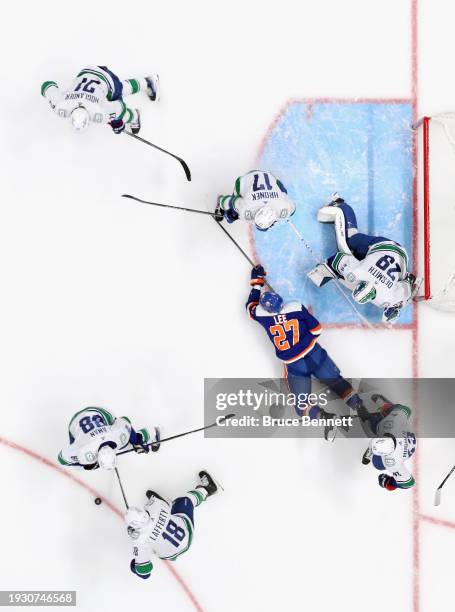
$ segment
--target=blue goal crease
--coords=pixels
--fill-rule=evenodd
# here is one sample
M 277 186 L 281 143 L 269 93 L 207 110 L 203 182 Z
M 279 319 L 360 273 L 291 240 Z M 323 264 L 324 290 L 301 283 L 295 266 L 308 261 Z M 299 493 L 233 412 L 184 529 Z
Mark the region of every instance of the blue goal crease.
M 259 168 L 269 170 L 282 180 L 298 208 L 292 220 L 321 262 L 337 250 L 332 224 L 319 224 L 316 219 L 317 210 L 336 190 L 353 207 L 357 215 L 360 230 L 375 235 L 383 235 L 405 246 L 412 262 L 413 202 L 412 107 L 410 103 L 358 103 L 336 102 L 310 103 L 297 101 L 290 104 L 275 126 L 264 145 L 259 161 Z M 311 307 L 318 318 L 328 324 L 357 324 L 360 320 L 330 282 L 318 290 L 305 275 L 315 264 L 314 258 L 285 223 L 276 226 L 269 232 L 255 232 L 256 248 L 261 262 L 265 265 L 273 286 L 287 300 L 298 300 Z M 381 321 L 381 310 L 368 304 L 360 310 L 373 324 Z M 413 315 L 412 308 L 406 308 L 400 318 L 400 323 L 412 324 Z

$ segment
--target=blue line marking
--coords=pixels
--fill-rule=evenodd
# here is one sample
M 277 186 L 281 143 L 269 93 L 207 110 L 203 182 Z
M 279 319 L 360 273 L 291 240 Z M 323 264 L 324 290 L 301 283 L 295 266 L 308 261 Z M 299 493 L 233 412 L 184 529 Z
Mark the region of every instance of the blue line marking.
M 412 120 L 412 108 L 410 103 L 315 103 L 295 102 L 290 104 L 272 131 L 259 160 L 261 169 L 272 171 L 284 184 L 298 208 L 292 220 L 321 262 L 337 250 L 332 224 L 319 224 L 316 219 L 317 210 L 336 190 L 355 209 L 360 230 L 376 235 L 383 235 L 404 245 L 412 262 L 413 196 L 412 134 L 410 127 Z M 316 316 L 326 323 L 346 324 L 359 323 L 359 319 L 330 283 L 318 290 L 305 275 L 316 264 L 312 256 L 289 227 L 284 223 L 267 232 L 254 232 L 259 260 L 265 265 L 272 284 L 285 300 L 296 299 L 312 307 Z M 381 321 L 381 310 L 369 304 L 359 309 L 373 324 Z M 399 319 L 400 323 L 412 323 L 412 308 L 407 307 Z

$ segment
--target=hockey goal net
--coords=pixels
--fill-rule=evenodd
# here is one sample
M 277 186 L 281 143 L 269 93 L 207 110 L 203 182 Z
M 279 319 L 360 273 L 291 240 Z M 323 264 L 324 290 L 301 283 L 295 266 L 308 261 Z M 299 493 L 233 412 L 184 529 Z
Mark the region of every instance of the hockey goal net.
M 417 299 L 426 301 L 430 306 L 444 311 L 455 312 L 455 265 L 452 249 L 455 239 L 455 111 L 422 117 L 413 127 L 419 134 L 419 167 L 423 168 L 419 196 L 419 208 L 422 212 L 420 220 L 423 228 L 423 252 L 421 258 L 424 279 L 423 286 L 423 294 Z

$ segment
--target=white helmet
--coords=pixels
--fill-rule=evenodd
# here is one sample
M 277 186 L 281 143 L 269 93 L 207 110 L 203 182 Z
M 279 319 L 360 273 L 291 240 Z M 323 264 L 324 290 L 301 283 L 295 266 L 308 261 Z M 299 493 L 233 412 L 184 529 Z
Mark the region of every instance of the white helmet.
M 254 217 L 254 221 L 257 228 L 261 230 L 266 230 L 270 228 L 274 224 L 277 219 L 276 211 L 269 205 L 265 205 L 258 209 Z
M 85 107 L 81 106 L 77 106 L 71 113 L 70 117 L 72 128 L 78 133 L 83 133 L 88 129 L 90 121 L 90 117 L 89 113 Z
M 140 529 L 145 526 L 149 522 L 150 518 L 149 514 L 144 510 L 137 507 L 130 507 L 125 514 L 124 519 L 127 525 L 135 529 Z
M 369 302 L 375 298 L 377 293 L 374 285 L 372 282 L 362 281 L 357 284 L 352 293 L 352 296 L 355 301 L 361 304 L 364 304 Z
M 395 440 L 393 436 L 386 436 L 388 437 L 375 438 L 372 440 L 371 447 L 373 454 L 380 456 L 385 456 L 393 453 L 395 449 L 396 445 Z
M 107 444 L 103 446 L 98 450 L 98 463 L 101 468 L 107 470 L 111 470 L 115 468 L 117 460 L 116 451 Z

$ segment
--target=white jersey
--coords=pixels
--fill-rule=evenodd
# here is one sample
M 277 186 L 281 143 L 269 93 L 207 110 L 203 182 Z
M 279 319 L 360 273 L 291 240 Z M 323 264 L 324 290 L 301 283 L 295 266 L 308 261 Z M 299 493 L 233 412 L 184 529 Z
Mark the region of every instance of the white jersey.
M 63 118 L 69 118 L 73 110 L 78 106 L 82 106 L 88 111 L 91 121 L 97 123 L 107 123 L 121 115 L 124 105 L 121 99 L 110 101 L 114 94 L 116 87 L 110 74 L 97 66 L 90 66 L 81 70 L 68 89 L 62 91 L 55 82 L 49 81 L 43 84 L 43 94 L 56 114 Z
M 254 222 L 254 217 L 257 211 L 264 206 L 268 205 L 274 210 L 277 220 L 283 220 L 289 218 L 295 211 L 295 204 L 290 200 L 284 187 L 281 183 L 274 175 L 269 172 L 257 171 L 251 171 L 236 180 L 234 193 L 231 199 L 231 206 L 238 214 L 240 219 L 249 222 Z
M 153 566 L 151 559 L 153 554 L 161 559 L 174 560 L 180 555 L 188 550 L 191 544 L 193 535 L 193 526 L 186 514 L 171 513 L 171 504 L 153 496 L 144 508 L 152 517 L 148 524 L 139 529 L 128 529 L 128 533 L 133 542 L 133 554 L 137 568 L 151 571 Z
M 332 266 L 342 277 L 347 285 L 352 291 L 361 280 L 373 283 L 376 289 L 376 298 L 370 302 L 383 309 L 392 306 L 401 307 L 408 303 L 412 296 L 411 282 L 407 278 L 408 257 L 405 249 L 393 241 L 384 241 L 371 246 L 365 258 L 359 261 L 354 255 L 338 252 L 333 261 Z
M 96 464 L 99 446 L 106 442 L 113 442 L 116 446 L 116 451 L 122 450 L 129 444 L 132 428 L 130 422 L 124 417 L 116 418 L 106 410 L 99 408 L 87 408 L 75 414 L 69 425 L 70 444 L 61 450 L 58 458 L 60 463 L 64 465 L 71 465 L 76 464 L 87 465 Z
M 410 431 L 408 423 L 411 413 L 411 409 L 398 403 L 378 424 L 376 431 L 377 437 L 382 437 L 387 433 L 392 434 L 396 440 L 396 447 L 394 452 L 381 458 L 386 470 L 393 476 L 398 484 L 402 488 L 408 488 L 414 485 L 415 481 L 411 473 L 405 465 L 405 461 L 411 458 L 416 449 L 416 437 L 414 433 Z

